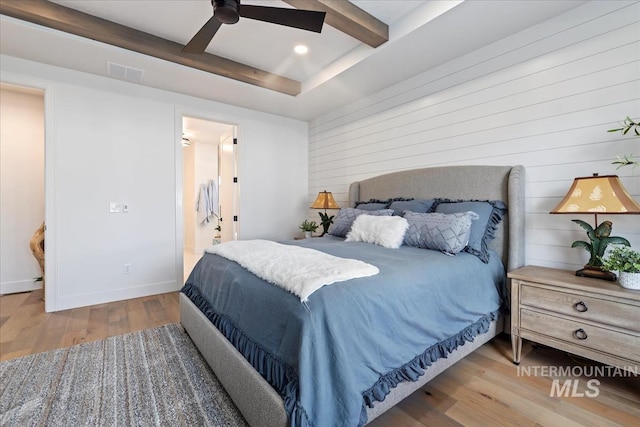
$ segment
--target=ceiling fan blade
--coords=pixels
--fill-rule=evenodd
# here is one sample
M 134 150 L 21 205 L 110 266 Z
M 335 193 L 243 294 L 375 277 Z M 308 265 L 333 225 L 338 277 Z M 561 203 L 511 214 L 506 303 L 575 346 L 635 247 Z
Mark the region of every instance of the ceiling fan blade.
M 320 33 L 324 22 L 325 12 L 312 11 L 295 9 L 280 8 L 264 6 L 244 5 L 242 3 L 239 7 L 240 16 L 243 17 L 262 21 L 301 29 Z
M 195 53 L 199 54 L 203 53 L 222 24 L 213 15 L 196 34 L 181 51 L 187 53 Z

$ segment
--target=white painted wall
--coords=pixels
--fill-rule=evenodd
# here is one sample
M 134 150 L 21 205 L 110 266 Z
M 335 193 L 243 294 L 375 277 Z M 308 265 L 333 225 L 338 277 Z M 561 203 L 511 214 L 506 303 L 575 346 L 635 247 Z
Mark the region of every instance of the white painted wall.
M 308 124 L 296 121 L 274 120 L 260 123 L 259 127 L 254 120 L 247 120 L 244 125 L 239 127 L 238 143 L 239 161 L 238 169 L 239 183 L 239 199 L 240 237 L 245 239 L 250 237 L 275 240 L 290 239 L 298 233 L 298 226 L 308 209 L 307 201 L 308 181 Z M 301 191 L 304 196 L 300 197 Z
M 577 270 L 589 259 L 585 250 L 569 248 L 572 241 L 586 238 L 584 231 L 569 220 L 574 216 L 547 214 L 567 192 L 574 177 L 617 173 L 632 196 L 640 202 L 640 168 L 616 170 L 611 164 L 617 154 L 634 153 L 640 157 L 640 138 L 606 133 L 627 115 L 640 119 L 640 2 L 595 1 L 431 70 L 344 108 L 318 118 L 310 123 L 308 203 L 312 203 L 318 191 L 331 190 L 339 204 L 347 205 L 349 182 L 388 172 L 422 167 L 466 164 L 525 165 L 527 174 L 526 221 L 526 263 Z M 640 248 L 640 216 L 601 216 L 598 220 L 611 219 L 614 224 L 614 235 L 627 237 L 635 248 Z M 428 55 L 432 40 L 426 40 L 419 54 Z M 575 216 L 592 223 L 593 216 Z
M 0 294 L 26 291 L 41 288 L 41 283 L 33 280 L 42 275 L 40 268 L 30 249 L 30 240 L 34 233 L 41 225 L 45 217 L 44 172 L 44 94 L 28 93 L 2 88 L 0 92 Z
M 54 195 L 51 205 L 47 204 L 48 241 L 54 245 L 55 253 L 46 255 L 53 259 L 53 278 L 47 273 L 47 312 L 174 290 L 181 287 L 183 238 L 182 217 L 182 148 L 180 144 L 182 116 L 186 114 L 238 125 L 244 142 L 239 161 L 243 177 L 240 210 L 243 226 L 241 238 L 290 238 L 296 230 L 298 219 L 305 210 L 308 171 L 306 161 L 308 128 L 306 123 L 272 115 L 28 61 L 2 55 L 0 59 L 1 80 L 13 83 L 40 81 L 56 98 L 50 116 L 53 132 L 47 134 L 47 193 Z M 129 214 L 109 214 L 109 201 L 121 201 L 129 204 Z M 264 212 L 273 213 L 270 227 L 265 229 Z M 123 274 L 124 263 L 132 264 L 132 274 Z
M 175 236 L 176 232 L 175 201 L 175 176 L 173 106 L 165 103 L 66 84 L 58 84 L 56 112 L 56 189 L 58 212 L 56 220 L 58 268 L 58 296 L 61 307 L 76 307 L 107 300 L 123 299 L 131 295 L 144 295 L 175 290 Z M 109 202 L 128 202 L 129 213 L 109 213 Z M 123 264 L 131 264 L 131 274 L 123 274 Z

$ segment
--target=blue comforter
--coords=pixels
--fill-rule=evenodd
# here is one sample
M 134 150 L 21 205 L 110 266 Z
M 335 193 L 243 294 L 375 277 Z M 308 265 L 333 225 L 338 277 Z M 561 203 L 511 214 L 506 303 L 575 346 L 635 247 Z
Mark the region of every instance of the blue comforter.
M 463 252 L 454 257 L 434 251 L 403 246 L 399 249 L 389 249 L 370 244 L 355 242 L 345 243 L 342 239 L 327 237 L 295 241 L 299 245 L 309 247 L 340 257 L 359 259 L 377 266 L 381 270 L 378 275 L 325 286 L 311 295 L 306 306 L 295 296 L 258 278 L 237 264 L 215 255 L 205 254 L 188 278 L 183 291 L 282 396 L 292 426 L 358 426 L 366 423 L 366 406 L 382 400 L 399 381 L 415 381 L 431 363 L 488 329 L 490 321 L 496 318 L 502 304 L 505 282 L 504 267 L 494 252 L 488 265 L 473 255 Z

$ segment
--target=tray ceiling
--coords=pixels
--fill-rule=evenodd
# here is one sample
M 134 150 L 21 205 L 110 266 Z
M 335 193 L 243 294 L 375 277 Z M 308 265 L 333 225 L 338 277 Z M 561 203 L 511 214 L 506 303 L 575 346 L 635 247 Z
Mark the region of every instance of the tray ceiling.
M 272 75 L 299 83 L 299 93 L 282 94 L 276 89 L 230 79 L 166 58 L 160 59 L 111 45 L 103 40 L 97 41 L 3 15 L 0 22 L 0 50 L 3 54 L 100 75 L 107 75 L 107 61 L 145 71 L 141 84 L 306 120 L 375 92 L 477 48 L 507 36 L 579 5 L 580 1 L 435 1 L 413 0 L 352 0 L 352 4 L 368 16 L 389 25 L 389 41 L 375 48 L 330 25 L 327 18 L 320 34 L 247 19 L 232 25 L 223 25 L 206 50 L 206 54 L 215 59 L 219 57 L 247 66 L 250 74 L 254 68 L 267 72 L 258 79 L 273 79 Z M 185 45 L 213 13 L 209 0 L 159 0 L 63 1 L 57 0 L 53 3 L 112 22 L 178 46 Z M 309 5 L 308 0 L 246 0 L 242 3 L 288 8 L 293 4 L 302 9 Z M 296 55 L 292 50 L 296 44 L 306 44 L 310 51 L 304 55 Z M 13 2 L 0 0 L 2 8 Z M 115 29 L 118 37 L 127 32 Z

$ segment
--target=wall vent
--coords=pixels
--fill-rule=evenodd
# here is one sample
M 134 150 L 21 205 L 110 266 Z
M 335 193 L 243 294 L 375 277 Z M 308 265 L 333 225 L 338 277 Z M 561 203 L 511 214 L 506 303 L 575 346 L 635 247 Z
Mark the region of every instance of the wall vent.
M 141 83 L 144 75 L 144 70 L 139 69 L 118 64 L 110 62 L 107 62 L 107 71 L 109 76 L 113 77 L 118 79 L 125 80 L 137 83 Z

